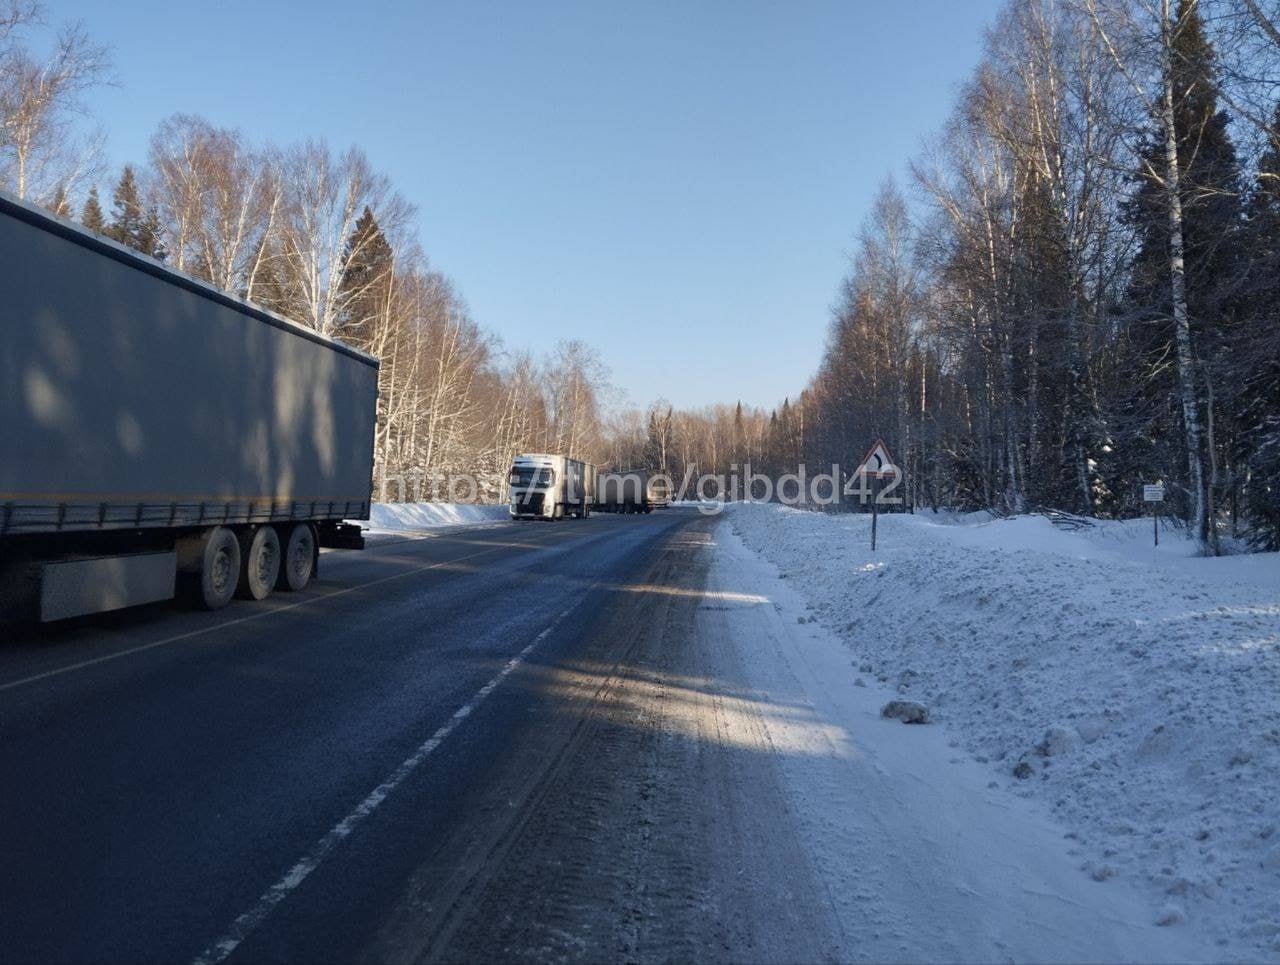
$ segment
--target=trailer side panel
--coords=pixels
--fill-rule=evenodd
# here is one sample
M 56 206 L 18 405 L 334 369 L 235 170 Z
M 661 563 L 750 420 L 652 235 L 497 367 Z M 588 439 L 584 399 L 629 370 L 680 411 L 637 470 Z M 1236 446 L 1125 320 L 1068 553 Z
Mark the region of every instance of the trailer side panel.
M 199 285 L 60 227 L 6 201 L 0 210 L 0 426 L 0 534 L 306 518 L 368 517 L 378 366 L 366 357 L 200 289 Z

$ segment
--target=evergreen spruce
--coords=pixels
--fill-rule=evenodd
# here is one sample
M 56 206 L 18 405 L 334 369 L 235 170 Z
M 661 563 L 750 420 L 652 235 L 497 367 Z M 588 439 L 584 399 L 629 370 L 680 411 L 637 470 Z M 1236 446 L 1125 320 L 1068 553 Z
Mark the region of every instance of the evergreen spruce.
M 394 263 L 394 253 L 370 208 L 365 207 L 346 245 L 344 256 L 345 268 L 339 286 L 339 297 L 342 305 L 340 327 L 343 339 L 366 350 L 372 346 L 374 322 L 384 310 L 389 297 Z
M 1229 118 L 1219 107 L 1216 58 L 1196 1 L 1180 0 L 1174 40 L 1175 127 L 1178 139 L 1187 298 L 1194 351 L 1201 369 L 1195 375 L 1202 397 L 1213 387 L 1217 403 L 1225 402 L 1219 366 L 1233 330 L 1238 304 L 1234 286 L 1244 264 L 1240 165 L 1229 132 Z M 1128 297 L 1129 328 L 1117 370 L 1127 373 L 1114 404 L 1116 441 L 1106 488 L 1117 494 L 1134 494 L 1139 483 L 1157 478 L 1185 481 L 1187 464 L 1179 396 L 1169 276 L 1170 240 L 1164 187 L 1158 176 L 1164 163 L 1162 135 L 1154 130 L 1143 151 L 1137 189 L 1126 206 L 1126 216 L 1136 229 L 1140 245 L 1133 262 Z M 1228 405 L 1214 408 L 1218 449 L 1234 430 Z
M 1234 357 L 1239 360 L 1241 449 L 1248 461 L 1249 478 L 1243 494 L 1250 525 L 1250 540 L 1261 549 L 1280 550 L 1280 363 L 1280 241 L 1280 104 L 1277 107 L 1269 138 L 1270 146 L 1260 159 L 1257 179 L 1248 204 L 1248 238 L 1251 260 L 1244 297 L 1247 305 L 1248 333 L 1239 342 Z
M 162 259 L 165 254 L 161 237 L 161 227 L 157 210 L 144 208 L 134 169 L 126 165 L 113 193 L 112 217 L 104 232 L 112 239 L 143 254 Z
M 105 217 L 100 202 L 97 187 L 89 189 L 88 195 L 82 210 L 80 218 L 81 223 L 86 229 L 99 234 L 105 233 L 106 228 Z
M 141 244 L 144 240 L 144 213 L 134 171 L 131 166 L 126 165 L 113 192 L 111 220 L 107 226 L 106 235 L 119 243 L 138 250 L 142 250 Z
M 148 211 L 142 224 L 139 239 L 139 250 L 157 259 L 162 261 L 166 258 L 167 252 L 163 242 L 163 234 L 158 209 L 153 205 Z

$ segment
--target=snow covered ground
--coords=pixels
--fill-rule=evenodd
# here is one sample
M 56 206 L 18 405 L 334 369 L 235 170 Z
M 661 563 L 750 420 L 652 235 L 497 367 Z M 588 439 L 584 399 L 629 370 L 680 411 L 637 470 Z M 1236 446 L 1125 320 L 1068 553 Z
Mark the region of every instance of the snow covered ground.
M 422 502 L 418 503 L 374 503 L 371 508 L 371 517 L 367 524 L 371 532 L 416 532 L 437 528 L 464 525 L 490 524 L 510 519 L 507 505 L 483 505 L 448 503 Z
M 955 891 L 944 902 L 962 920 L 967 890 L 1008 892 L 1007 886 L 973 878 L 982 867 L 1027 899 L 1011 908 L 1013 915 L 1051 915 L 1045 934 L 1063 933 L 1064 946 L 1035 956 L 1010 930 L 988 951 L 1013 958 L 1133 958 L 1131 925 L 1166 925 L 1143 937 L 1150 958 L 1280 959 L 1280 554 L 1198 559 L 1187 542 L 1166 531 L 1159 552 L 1150 546 L 1150 522 L 1105 523 L 1074 533 L 1062 533 L 1041 517 L 880 516 L 878 553 L 869 552 L 869 517 L 827 516 L 772 506 L 735 505 L 721 525 L 721 580 L 801 611 L 792 618 L 807 631 L 805 655 L 791 661 L 821 686 L 838 723 L 873 761 L 882 786 L 847 786 L 847 795 L 878 794 L 887 810 L 882 831 L 899 839 L 908 882 L 933 875 L 917 863 L 954 865 Z M 939 728 L 917 728 L 875 721 L 871 711 L 893 695 L 925 702 Z M 1105 916 L 1093 946 L 1067 940 L 1081 902 Z M 904 934 L 896 947 L 910 957 L 982 957 L 981 950 L 923 945 Z M 908 830 L 939 822 L 930 848 Z M 993 836 L 992 815 L 1004 810 L 1009 823 L 1003 839 Z M 755 572 L 738 539 L 769 564 Z M 1070 865 L 1071 882 L 1056 876 L 1055 852 Z M 1030 900 L 1040 887 L 1056 897 L 1047 907 Z M 944 738 L 954 748 L 945 766 L 937 748 Z M 1047 832 L 1032 829 L 1040 814 Z M 944 900 L 921 892 L 920 902 Z

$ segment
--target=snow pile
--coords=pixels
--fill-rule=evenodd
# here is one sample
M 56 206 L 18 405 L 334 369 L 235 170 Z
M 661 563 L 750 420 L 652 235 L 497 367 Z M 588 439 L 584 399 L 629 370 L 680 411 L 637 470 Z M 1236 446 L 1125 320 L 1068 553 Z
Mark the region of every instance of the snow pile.
M 422 502 L 418 503 L 372 503 L 371 516 L 368 525 L 372 531 L 397 532 L 418 531 L 441 527 L 462 525 L 489 524 L 509 519 L 509 508 L 505 505 L 484 505 L 449 503 Z
M 1042 798 L 1069 830 L 1082 871 L 1100 883 L 1120 874 L 1147 885 L 1155 919 L 1172 925 L 1192 918 L 1214 933 L 1225 957 L 1269 959 L 1280 953 L 1280 554 L 1197 559 L 1186 541 L 1164 532 L 1159 552 L 1150 547 L 1150 522 L 1103 523 L 1070 534 L 1039 517 L 1000 520 L 927 514 L 880 516 L 878 553 L 869 552 L 869 516 L 828 516 L 771 506 L 737 505 L 727 515 L 736 532 L 799 590 L 823 623 L 840 633 L 852 651 L 849 686 L 861 672 L 922 703 L 999 782 L 1021 796 Z

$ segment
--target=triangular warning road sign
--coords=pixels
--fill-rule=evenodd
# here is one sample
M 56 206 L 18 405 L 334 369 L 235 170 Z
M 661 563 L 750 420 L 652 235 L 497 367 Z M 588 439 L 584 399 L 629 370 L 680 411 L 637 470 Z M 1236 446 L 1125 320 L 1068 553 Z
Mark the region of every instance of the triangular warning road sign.
M 857 470 L 857 474 L 878 478 L 884 478 L 896 476 L 899 472 L 882 440 L 877 440 Z

